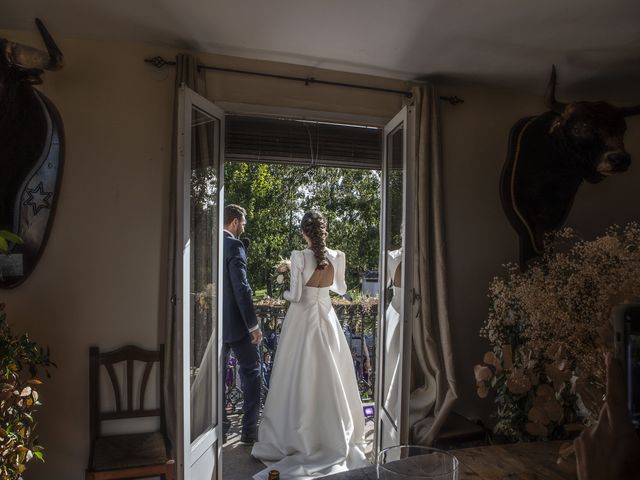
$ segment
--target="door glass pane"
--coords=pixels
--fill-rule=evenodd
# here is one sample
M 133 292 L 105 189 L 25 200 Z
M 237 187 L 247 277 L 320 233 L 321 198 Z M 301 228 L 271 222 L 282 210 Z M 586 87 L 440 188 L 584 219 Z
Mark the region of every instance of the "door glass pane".
M 386 166 L 385 186 L 386 190 L 385 205 L 384 247 L 386 264 L 386 288 L 384 292 L 384 315 L 382 325 L 383 339 L 382 384 L 383 388 L 380 430 L 381 448 L 399 444 L 399 423 L 401 412 L 401 380 L 402 364 L 401 360 L 402 338 L 403 268 L 402 264 L 403 244 L 404 152 L 404 132 L 402 123 L 387 135 L 385 159 Z
M 190 299 L 190 360 L 191 402 L 191 442 L 217 424 L 217 402 L 216 379 L 218 367 L 217 316 L 217 256 L 218 251 L 219 179 L 218 163 L 220 130 L 219 120 L 194 107 L 192 113 L 190 176 Z

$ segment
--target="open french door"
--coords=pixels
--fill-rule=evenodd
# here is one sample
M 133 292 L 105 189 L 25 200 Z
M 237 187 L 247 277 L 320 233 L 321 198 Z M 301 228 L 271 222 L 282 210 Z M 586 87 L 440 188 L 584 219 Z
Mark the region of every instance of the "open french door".
M 222 254 L 223 173 L 224 131 L 224 111 L 183 85 L 179 90 L 178 116 L 179 120 L 177 182 L 178 213 L 177 218 L 177 241 L 182 253 L 182 262 L 178 262 L 178 350 L 176 354 L 178 399 L 177 440 L 178 480 L 208 480 L 220 477 L 220 461 L 222 445 L 222 381 L 223 363 L 221 356 L 222 303 L 221 298 L 222 277 L 219 265 Z
M 380 284 L 376 380 L 376 453 L 391 446 L 408 443 L 409 433 L 409 396 L 411 336 L 412 248 L 411 242 L 413 197 L 412 179 L 413 175 L 413 157 L 410 127 L 408 123 L 409 107 L 404 107 L 383 129 L 383 150 L 380 257 Z

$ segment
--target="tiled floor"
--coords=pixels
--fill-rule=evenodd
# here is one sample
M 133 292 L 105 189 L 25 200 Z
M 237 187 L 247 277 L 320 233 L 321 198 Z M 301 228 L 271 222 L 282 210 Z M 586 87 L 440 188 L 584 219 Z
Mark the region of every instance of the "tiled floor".
M 240 436 L 240 416 L 236 414 L 229 417 L 232 422 L 232 426 L 223 449 L 223 480 L 250 480 L 254 474 L 265 468 L 264 464 L 250 456 L 251 446 L 244 446 L 239 444 Z M 374 436 L 374 422 L 367 419 L 365 432 L 366 450 L 367 454 L 371 459 L 372 455 Z
M 239 437 L 228 440 L 223 449 L 223 480 L 250 480 L 254 474 L 265 468 L 264 464 L 250 456 L 251 446 L 243 446 L 238 443 Z

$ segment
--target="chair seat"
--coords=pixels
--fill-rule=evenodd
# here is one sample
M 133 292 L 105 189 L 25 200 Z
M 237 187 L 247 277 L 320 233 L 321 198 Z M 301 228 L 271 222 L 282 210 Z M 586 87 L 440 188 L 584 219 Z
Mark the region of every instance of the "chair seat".
M 159 431 L 149 433 L 142 433 L 107 436 L 101 437 L 96 440 L 95 444 L 92 469 L 98 471 L 157 465 L 166 463 L 169 459 L 163 435 Z

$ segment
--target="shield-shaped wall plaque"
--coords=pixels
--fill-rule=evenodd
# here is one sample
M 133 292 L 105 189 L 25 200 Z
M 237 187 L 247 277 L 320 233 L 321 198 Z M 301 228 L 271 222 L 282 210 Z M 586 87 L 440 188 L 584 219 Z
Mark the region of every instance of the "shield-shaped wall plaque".
M 63 55 L 42 22 L 36 18 L 36 25 L 47 48 L 46 52 L 5 39 L 0 38 L 0 230 L 10 231 L 22 238 L 23 244 L 8 244 L 8 254 L 0 254 L 0 288 L 12 288 L 22 283 L 33 271 L 44 250 L 53 221 L 61 180 L 64 152 L 64 135 L 61 117 L 52 102 L 33 86 L 42 83 L 41 76 L 45 70 L 59 70 L 63 64 Z
M 0 255 L 0 288 L 12 288 L 23 282 L 34 269 L 45 247 L 53 221 L 61 181 L 64 152 L 64 138 L 63 125 L 57 109 L 43 94 L 34 89 L 34 93 L 41 111 L 36 113 L 43 115 L 45 130 L 43 147 L 40 154 L 24 178 L 15 180 L 20 182 L 12 207 L 12 225 L 1 225 L 2 229 L 10 230 L 18 234 L 25 243 L 21 245 L 13 245 L 8 255 Z

